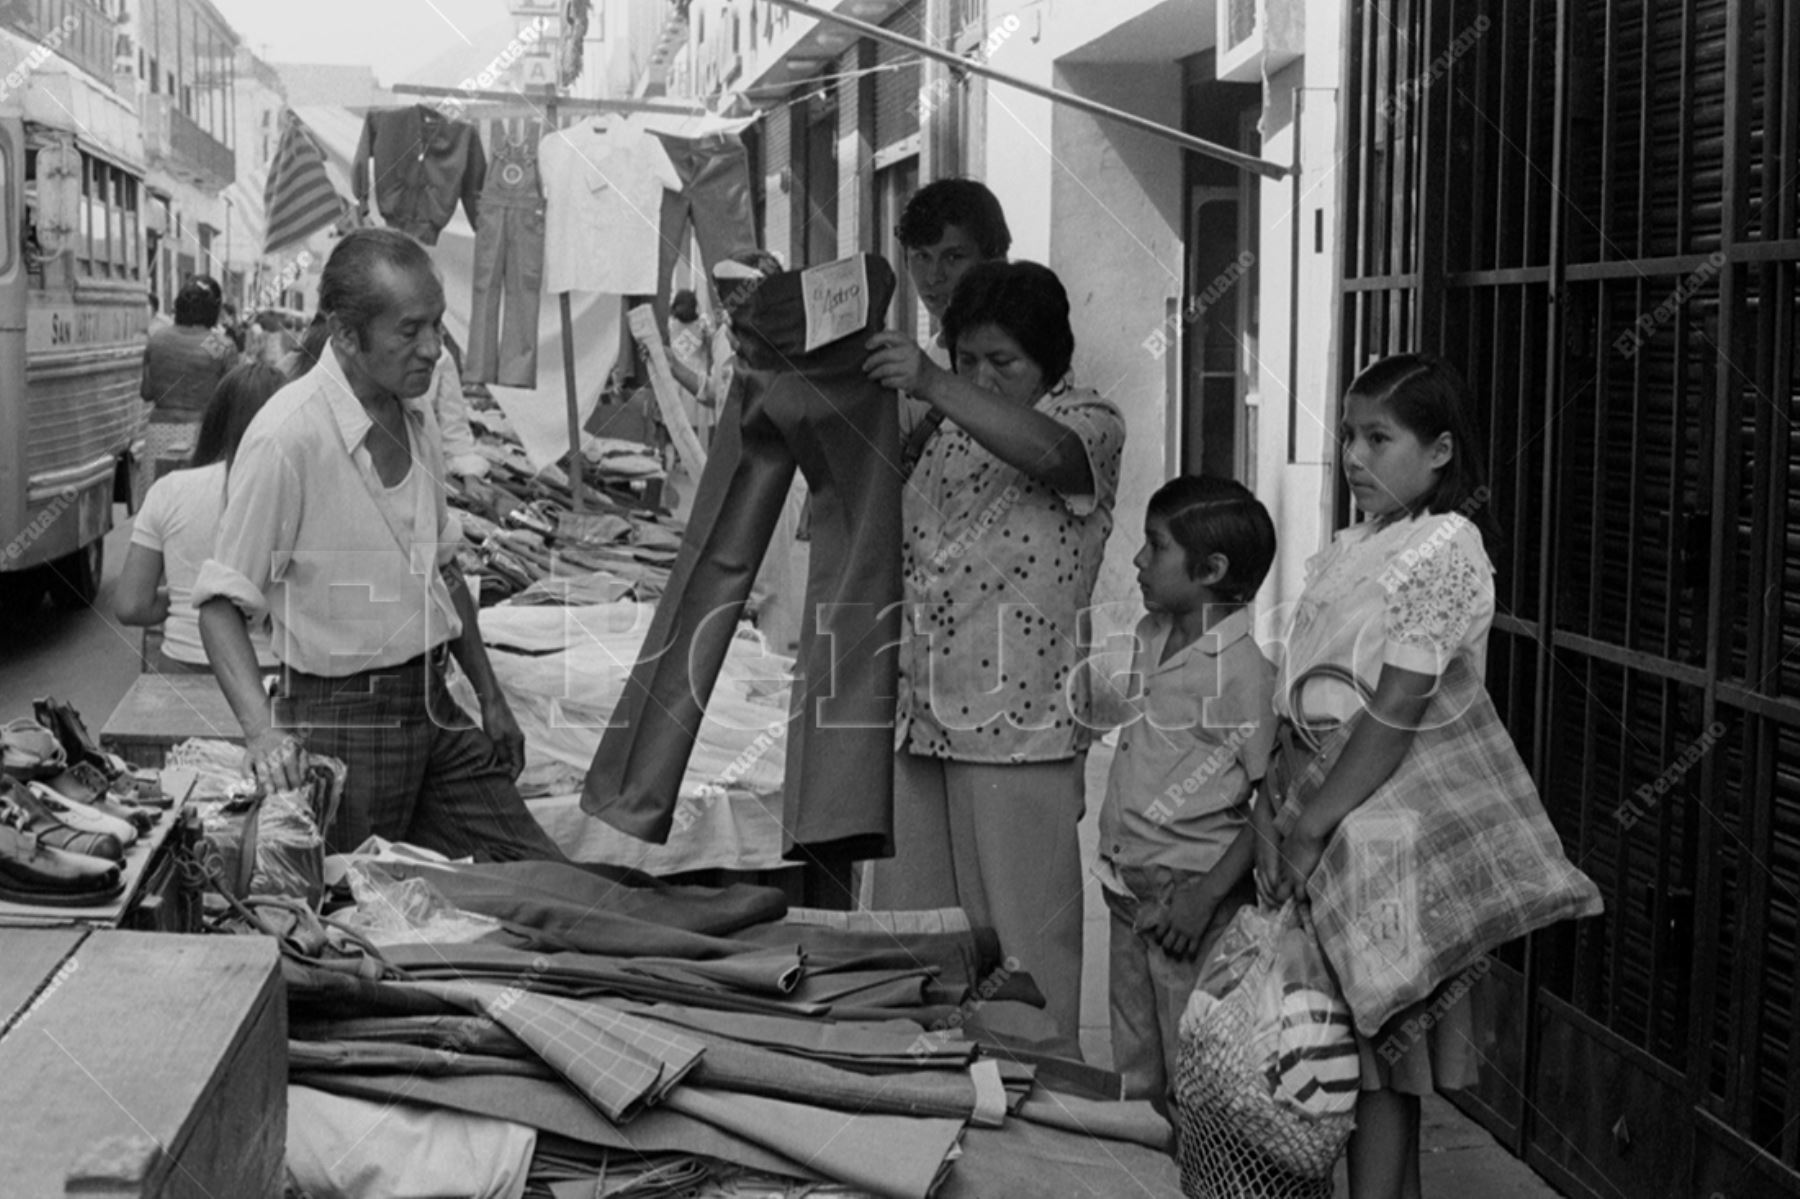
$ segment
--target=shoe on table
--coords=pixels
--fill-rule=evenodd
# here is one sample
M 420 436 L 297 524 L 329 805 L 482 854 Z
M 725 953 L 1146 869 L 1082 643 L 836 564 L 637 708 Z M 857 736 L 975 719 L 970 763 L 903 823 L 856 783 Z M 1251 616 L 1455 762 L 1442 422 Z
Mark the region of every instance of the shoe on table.
M 14 778 L 29 779 L 60 773 L 66 766 L 67 760 L 64 748 L 54 733 L 33 719 L 19 718 L 0 726 L 0 769 Z
M 124 888 L 118 865 L 93 857 L 45 846 L 27 827 L 28 819 L 22 806 L 0 794 L 0 900 L 24 904 L 58 906 L 99 906 L 117 897 Z
M 130 821 L 102 812 L 89 805 L 79 803 L 66 798 L 42 783 L 33 782 L 24 785 L 37 806 L 58 822 L 81 831 L 109 834 L 118 839 L 122 846 L 128 847 L 138 839 L 138 831 Z
M 10 801 L 23 811 L 26 817 L 26 829 L 36 835 L 40 845 L 121 863 L 125 856 L 125 844 L 112 832 L 78 828 L 64 822 L 25 785 L 19 784 L 8 778 L 0 778 L 0 801 Z
M 45 785 L 66 800 L 82 805 L 131 824 L 140 833 L 146 833 L 154 828 L 159 818 L 155 812 L 112 795 L 113 783 L 98 769 L 87 762 L 76 762 L 60 774 L 45 781 Z
M 38 723 L 53 733 L 64 749 L 68 763 L 88 762 L 110 779 L 122 771 L 122 763 L 102 750 L 73 706 L 52 697 L 33 701 L 33 711 Z

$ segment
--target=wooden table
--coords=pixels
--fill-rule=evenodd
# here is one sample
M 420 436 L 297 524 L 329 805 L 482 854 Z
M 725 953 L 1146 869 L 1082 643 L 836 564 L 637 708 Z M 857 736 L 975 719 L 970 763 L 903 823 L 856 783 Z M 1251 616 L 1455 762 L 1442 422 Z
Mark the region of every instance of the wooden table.
M 242 730 L 212 674 L 182 674 L 162 675 L 145 673 L 128 689 L 100 732 L 101 745 L 136 766 L 161 768 L 169 748 L 190 738 L 218 739 L 238 744 L 243 742 Z

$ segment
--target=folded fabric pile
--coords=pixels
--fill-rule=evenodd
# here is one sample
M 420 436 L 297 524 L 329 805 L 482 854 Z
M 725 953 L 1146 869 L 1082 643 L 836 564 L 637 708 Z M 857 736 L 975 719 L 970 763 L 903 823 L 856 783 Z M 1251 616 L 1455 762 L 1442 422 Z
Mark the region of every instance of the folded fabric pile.
M 474 943 L 395 945 L 385 952 L 399 976 L 381 979 L 290 966 L 290 1162 L 301 1185 L 346 1195 L 446 1193 L 421 1176 L 467 1163 L 453 1191 L 477 1195 L 770 1194 L 813 1185 L 820 1193 L 895 1196 L 1178 1195 L 1167 1124 L 1145 1104 L 1115 1102 L 1117 1077 L 1015 1050 L 986 1028 L 989 1017 L 1039 998 L 1023 975 L 996 982 L 997 944 L 953 912 L 923 923 L 859 929 L 828 918 L 786 919 L 781 893 L 767 887 L 670 887 L 628 872 L 544 862 L 467 865 L 386 861 L 381 869 L 427 883 L 455 907 L 497 920 L 501 931 Z
M 470 414 L 480 430 L 477 448 L 491 466 L 486 476 L 456 479 L 450 500 L 462 517 L 466 546 L 458 558 L 465 575 L 481 579 L 480 599 L 484 607 L 523 593 L 522 603 L 608 602 L 622 597 L 652 602 L 662 594 L 680 541 L 681 527 L 664 513 L 646 506 L 638 490 L 644 480 L 664 473 L 651 446 L 609 438 L 589 438 L 582 455 L 585 512 L 575 513 L 567 474 L 558 466 L 535 469 L 499 414 Z

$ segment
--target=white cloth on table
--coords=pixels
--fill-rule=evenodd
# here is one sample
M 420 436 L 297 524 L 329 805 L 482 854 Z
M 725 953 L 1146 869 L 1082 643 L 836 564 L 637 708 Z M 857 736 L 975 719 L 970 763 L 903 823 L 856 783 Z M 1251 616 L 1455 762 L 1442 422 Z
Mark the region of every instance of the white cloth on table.
M 466 1196 L 472 1199 L 522 1199 L 537 1141 L 537 1129 L 511 1122 L 442 1109 L 382 1103 L 330 1094 L 302 1086 L 288 1087 L 287 1169 L 304 1194 L 354 1199 L 437 1199 L 442 1196 Z

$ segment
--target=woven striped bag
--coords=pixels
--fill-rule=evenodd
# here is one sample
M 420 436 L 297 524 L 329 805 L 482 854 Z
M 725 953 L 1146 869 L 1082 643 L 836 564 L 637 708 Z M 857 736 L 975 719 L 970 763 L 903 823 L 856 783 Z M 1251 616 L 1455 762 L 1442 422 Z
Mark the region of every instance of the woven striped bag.
M 1174 1099 L 1183 1194 L 1231 1199 L 1322 1199 L 1331 1195 L 1331 1171 L 1353 1127 L 1361 1072 L 1348 1009 L 1340 998 L 1304 911 L 1291 901 L 1276 911 L 1244 907 L 1219 939 L 1182 1017 Z

